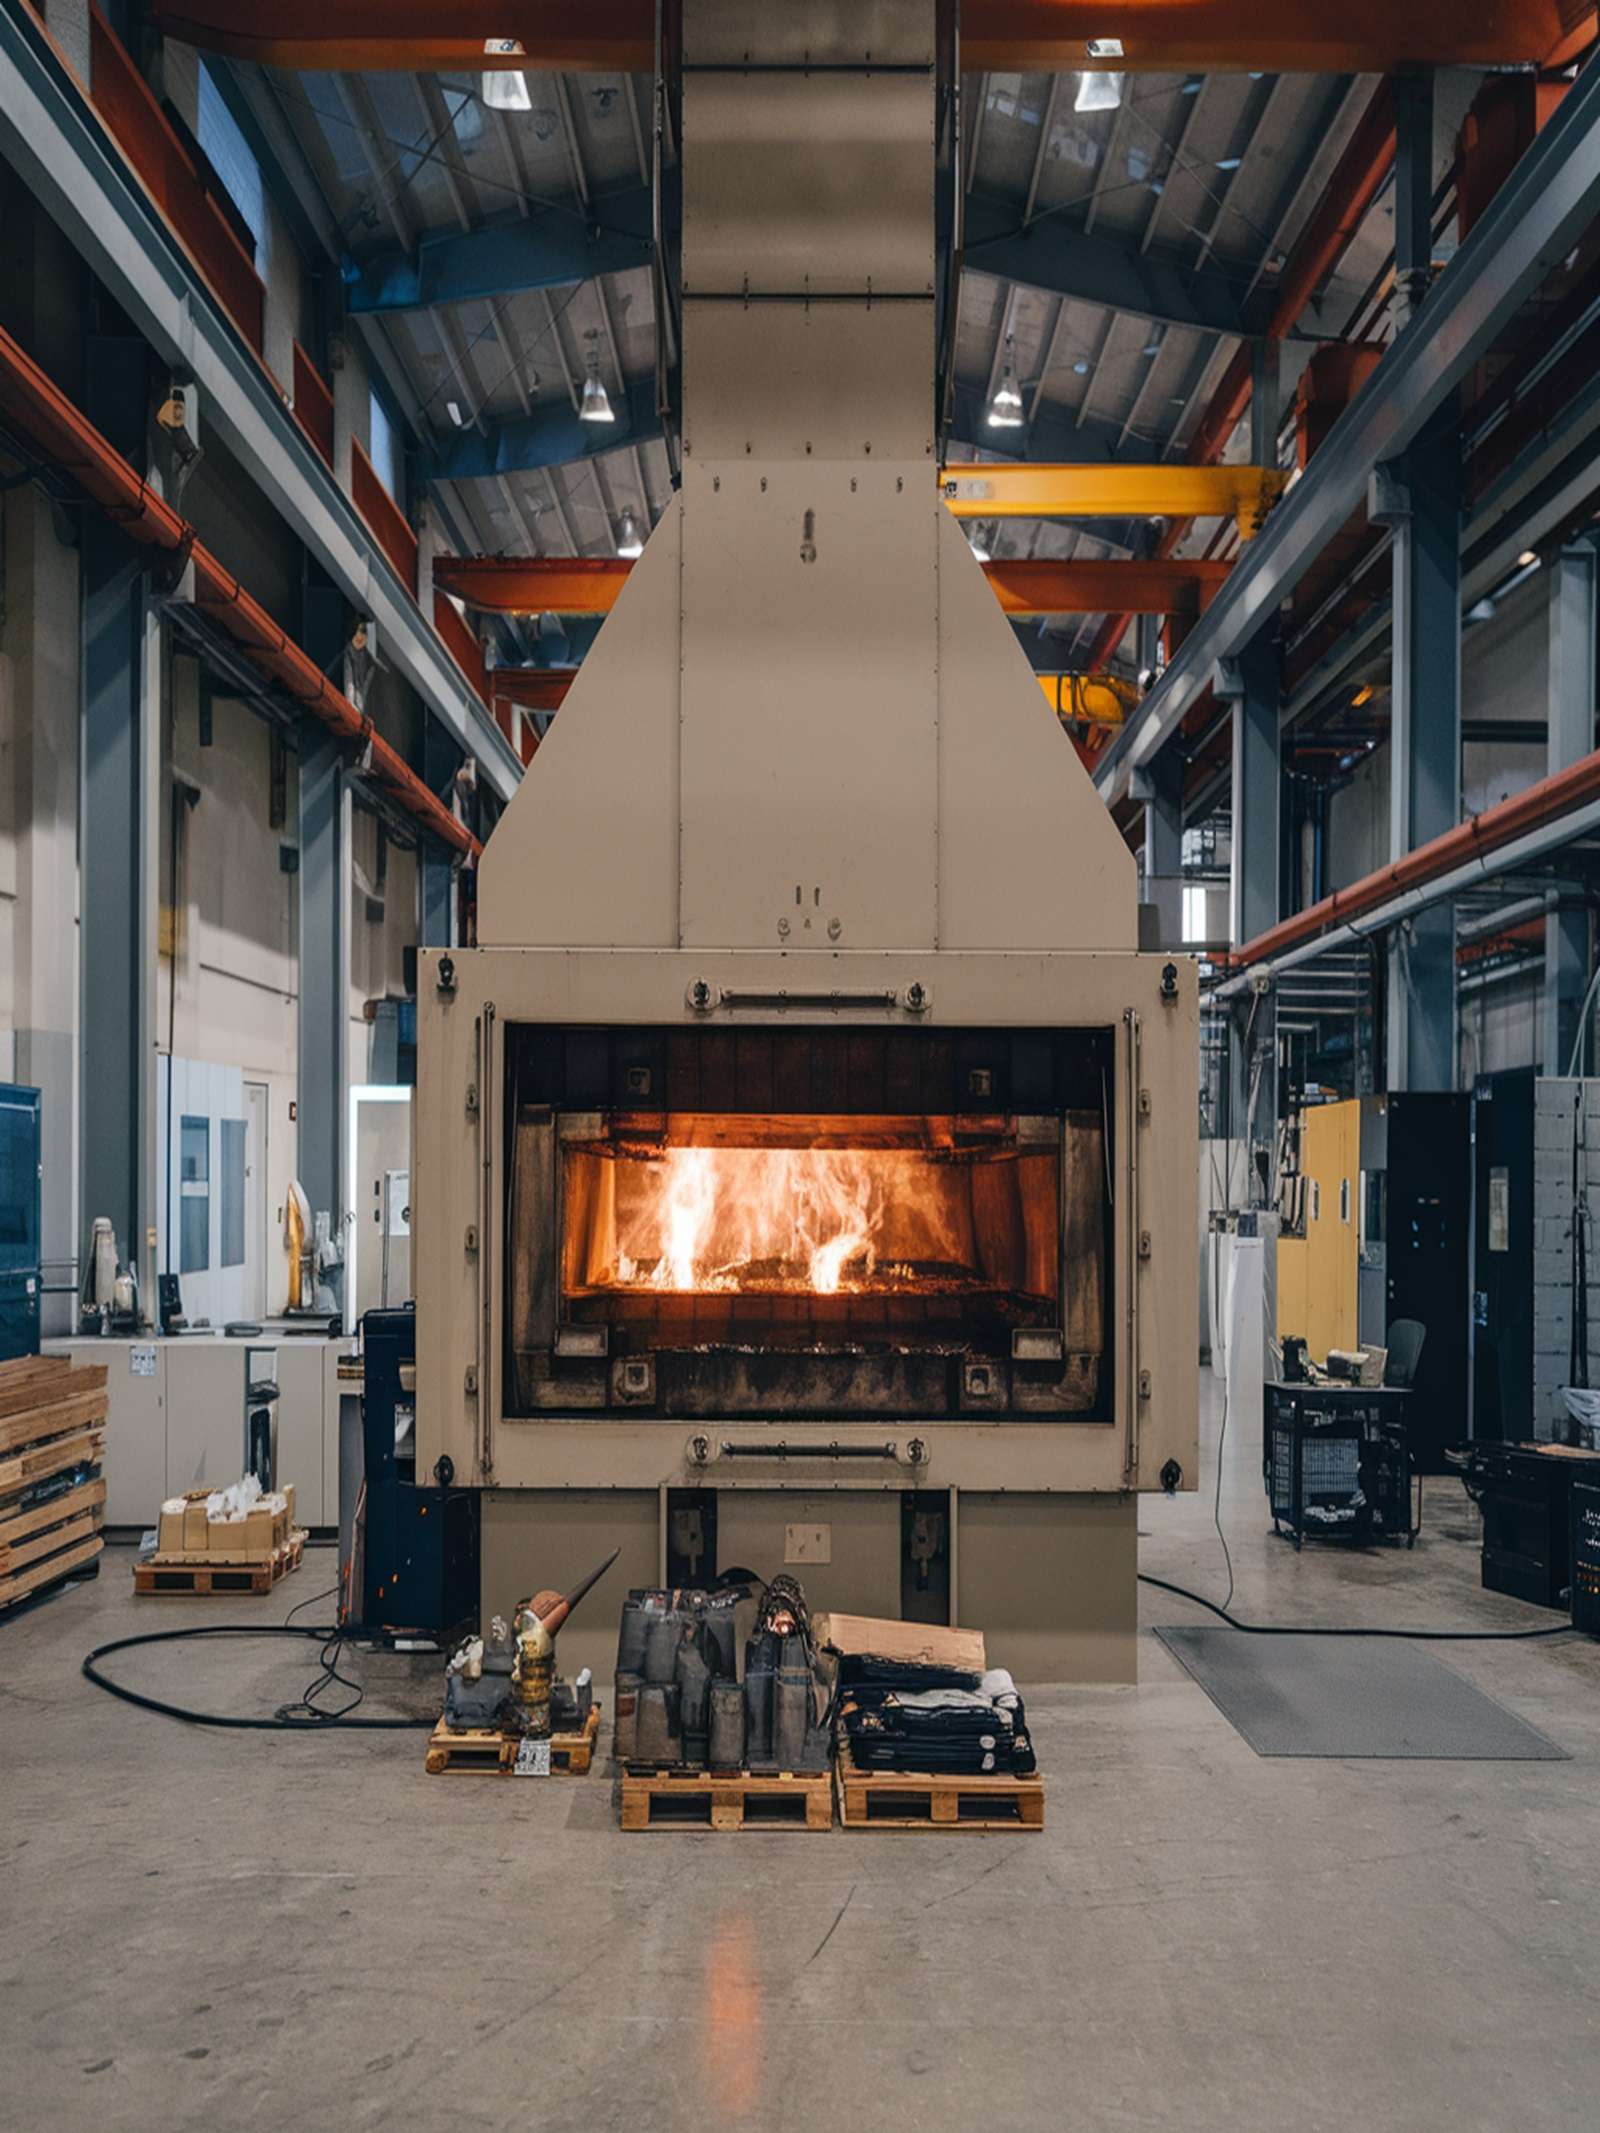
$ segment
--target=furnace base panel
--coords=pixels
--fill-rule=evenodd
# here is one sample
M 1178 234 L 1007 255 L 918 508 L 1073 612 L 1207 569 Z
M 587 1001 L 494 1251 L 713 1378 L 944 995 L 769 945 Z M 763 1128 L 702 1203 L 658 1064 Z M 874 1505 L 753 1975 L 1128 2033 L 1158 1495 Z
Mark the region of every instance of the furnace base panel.
M 940 1611 L 924 1604 L 898 1488 L 781 1488 L 762 1485 L 713 1491 L 715 1554 L 702 1554 L 693 1572 L 668 1560 L 674 1537 L 666 1491 L 559 1489 L 486 1490 L 482 1504 L 482 1621 L 509 1614 L 526 1586 L 531 1563 L 553 1589 L 564 1589 L 613 1546 L 622 1550 L 613 1576 L 619 1584 L 708 1583 L 722 1568 L 787 1564 L 802 1580 L 814 1610 L 898 1618 L 982 1621 L 992 1663 L 1029 1682 L 1132 1683 L 1136 1678 L 1136 1502 L 1132 1496 L 960 1490 L 926 1574 Z M 615 1627 L 577 1615 L 561 1634 L 563 1667 L 591 1666 L 597 1680 L 610 1680 L 615 1660 Z

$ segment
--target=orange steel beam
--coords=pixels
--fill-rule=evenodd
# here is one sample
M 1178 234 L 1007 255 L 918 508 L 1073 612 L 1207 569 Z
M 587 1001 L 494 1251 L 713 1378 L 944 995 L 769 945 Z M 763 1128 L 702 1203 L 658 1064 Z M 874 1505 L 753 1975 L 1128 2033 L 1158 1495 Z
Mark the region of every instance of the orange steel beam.
M 1132 613 L 1198 613 L 1224 581 L 1231 565 L 1211 559 L 1165 559 L 1150 561 L 1114 559 L 1060 561 L 1017 559 L 988 561 L 981 567 L 1004 612 L 1011 615 L 1094 614 L 1118 606 Z
M 1256 0 L 965 0 L 962 13 L 963 63 L 973 70 L 1076 69 L 1087 64 L 1089 41 L 1120 40 L 1123 53 L 1097 63 L 1135 71 L 1385 72 L 1406 64 L 1552 64 L 1573 50 L 1580 29 L 1564 0 L 1404 0 L 1303 0 L 1296 6 L 1265 12 Z M 172 0 L 152 13 L 156 29 L 204 48 L 290 69 L 429 72 L 483 70 L 487 67 L 649 72 L 654 62 L 654 0 L 274 0 L 256 10 L 234 0 Z M 521 50 L 486 56 L 487 40 L 517 43 Z
M 577 615 L 610 612 L 632 566 L 628 559 L 504 558 L 489 556 L 462 557 L 439 555 L 434 559 L 434 587 L 486 612 Z
M 1121 605 L 1132 613 L 1197 613 L 1225 579 L 1230 565 L 1216 560 L 1183 558 L 1149 561 L 1106 559 L 1092 561 L 992 560 L 981 566 L 1004 611 L 1011 615 L 1093 614 Z M 632 566 L 626 559 L 507 558 L 438 556 L 434 565 L 434 587 L 486 612 L 590 614 L 609 612 Z M 495 683 L 503 694 L 504 669 Z
M 193 604 L 228 634 L 255 667 L 292 697 L 303 711 L 360 751 L 363 773 L 426 831 L 474 861 L 481 852 L 477 840 L 309 657 L 197 539 L 194 530 L 141 477 L 5 331 L 0 328 L 0 411 L 138 544 L 154 548 L 194 568 Z
M 493 690 L 496 697 L 528 711 L 556 711 L 563 702 L 578 672 L 576 667 L 534 670 L 497 669 L 493 676 Z

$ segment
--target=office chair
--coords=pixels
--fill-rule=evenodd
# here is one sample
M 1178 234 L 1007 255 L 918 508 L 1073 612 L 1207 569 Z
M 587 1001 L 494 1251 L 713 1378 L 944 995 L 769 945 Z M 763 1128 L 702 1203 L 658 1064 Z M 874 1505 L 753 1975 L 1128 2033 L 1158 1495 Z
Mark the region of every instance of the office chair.
M 1426 1326 L 1413 1319 L 1403 1319 L 1391 1323 L 1387 1330 L 1388 1350 L 1383 1382 L 1386 1387 L 1409 1390 L 1414 1384 L 1426 1336 Z

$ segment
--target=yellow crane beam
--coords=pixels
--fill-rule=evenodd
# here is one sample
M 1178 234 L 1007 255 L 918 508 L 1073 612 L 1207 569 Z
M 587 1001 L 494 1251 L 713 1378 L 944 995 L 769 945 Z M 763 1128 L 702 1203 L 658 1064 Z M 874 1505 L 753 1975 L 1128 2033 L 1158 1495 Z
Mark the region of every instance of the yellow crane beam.
M 954 516 L 965 519 L 1079 517 L 1235 518 L 1242 540 L 1255 534 L 1289 478 L 1283 472 L 1247 466 L 1200 466 L 1181 464 L 1051 464 L 1016 462 L 978 462 L 945 466 L 940 473 L 941 493 Z
M 1070 672 L 1037 672 L 1036 679 L 1049 706 L 1063 723 L 1072 724 L 1082 722 L 1099 726 L 1118 726 L 1139 700 L 1139 691 L 1134 683 L 1119 676 Z

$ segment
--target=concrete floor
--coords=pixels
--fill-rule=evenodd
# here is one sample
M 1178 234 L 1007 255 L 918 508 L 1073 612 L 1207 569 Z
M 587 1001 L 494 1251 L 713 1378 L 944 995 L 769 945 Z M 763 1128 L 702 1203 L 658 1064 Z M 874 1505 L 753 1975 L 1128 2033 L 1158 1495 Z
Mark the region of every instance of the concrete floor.
M 534 1784 L 425 1778 L 420 1735 L 300 1738 L 187 1730 L 99 1695 L 77 1672 L 89 1645 L 154 1625 L 238 1617 L 239 1603 L 130 1603 L 126 1552 L 113 1551 L 100 1578 L 0 1628 L 0 1760 L 6 1927 L 0 1961 L 0 2095 L 30 2128 L 312 2127 L 763 2128 L 1032 2126 L 1148 2129 L 1592 2129 L 1600 2120 L 1595 1948 L 1600 1942 L 1600 1648 L 1586 1642 L 1451 1648 L 1448 1661 L 1573 1751 L 1564 1764 L 1260 1761 L 1148 1634 L 1138 1690 L 1025 1689 L 1050 1794 L 1044 1835 L 619 1835 L 605 1779 Z M 1256 1618 L 1519 1625 L 1551 1618 L 1478 1591 L 1476 1514 L 1450 1482 L 1429 1488 L 1429 1527 L 1415 1553 L 1293 1552 L 1265 1530 L 1257 1450 L 1233 1430 L 1222 1493 L 1243 1612 Z M 305 1681 L 311 1652 L 223 1641 L 123 1660 L 128 1682 L 232 1709 L 271 1708 Z M 1142 1507 L 1145 1567 L 1221 1595 L 1208 1454 L 1205 1494 Z M 393 1658 L 354 1663 L 420 1708 L 436 1690 L 433 1669 Z M 273 1600 L 278 1613 L 329 1583 L 323 1550 Z M 1199 1618 L 1192 1607 L 1145 1590 L 1145 1624 Z

